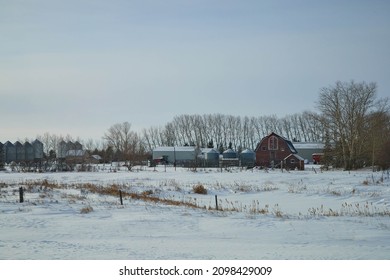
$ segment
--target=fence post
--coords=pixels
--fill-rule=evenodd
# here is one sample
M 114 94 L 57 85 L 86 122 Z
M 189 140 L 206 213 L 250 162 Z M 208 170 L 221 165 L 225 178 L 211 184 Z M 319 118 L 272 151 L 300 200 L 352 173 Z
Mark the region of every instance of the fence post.
M 218 211 L 218 202 L 217 195 L 215 195 L 216 211 L 217 209 Z
M 122 192 L 123 191 L 119 190 L 120 201 L 121 205 L 123 205 Z
M 24 201 L 24 197 L 23 196 L 24 194 L 23 187 L 20 187 L 19 189 L 19 193 L 20 203 L 23 203 Z

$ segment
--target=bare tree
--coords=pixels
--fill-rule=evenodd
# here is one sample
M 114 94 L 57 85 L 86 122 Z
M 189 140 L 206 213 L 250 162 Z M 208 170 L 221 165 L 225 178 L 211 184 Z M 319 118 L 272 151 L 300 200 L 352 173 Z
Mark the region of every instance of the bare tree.
M 140 153 L 143 153 L 144 151 L 141 140 L 137 133 L 131 130 L 131 123 L 126 122 L 115 124 L 108 129 L 103 138 L 107 143 L 108 146 L 111 146 L 116 154 L 117 159 L 121 161 L 125 161 L 130 170 L 134 161 L 139 159 Z
M 376 94 L 376 83 L 365 84 L 365 82 L 357 83 L 353 81 L 347 83 L 338 81 L 334 86 L 325 87 L 321 89 L 318 102 L 318 107 L 322 114 L 322 122 L 326 130 L 329 131 L 331 139 L 340 146 L 344 168 L 349 170 L 361 166 L 365 163 L 361 161 L 363 141 L 368 114 L 374 109 Z

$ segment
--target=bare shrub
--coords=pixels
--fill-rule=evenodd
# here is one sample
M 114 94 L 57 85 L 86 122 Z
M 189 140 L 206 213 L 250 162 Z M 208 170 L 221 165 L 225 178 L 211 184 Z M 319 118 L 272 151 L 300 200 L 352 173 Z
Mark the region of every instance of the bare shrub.
M 85 206 L 87 207 L 83 207 L 80 211 L 81 214 L 85 214 L 89 213 L 93 211 L 93 208 L 90 206 Z
M 283 217 L 283 213 L 280 208 L 278 204 L 275 204 L 274 208 L 273 209 L 273 213 L 276 217 L 281 218 Z
M 193 188 L 194 193 L 199 194 L 207 194 L 207 189 L 201 184 L 197 184 L 199 185 L 195 185 Z

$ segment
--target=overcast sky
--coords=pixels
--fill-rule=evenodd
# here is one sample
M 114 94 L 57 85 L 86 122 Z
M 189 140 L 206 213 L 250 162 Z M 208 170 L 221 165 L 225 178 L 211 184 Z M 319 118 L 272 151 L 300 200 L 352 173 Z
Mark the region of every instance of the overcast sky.
M 129 121 L 134 130 L 164 125 L 177 115 L 222 113 L 240 116 L 259 116 L 275 114 L 279 117 L 314 109 L 320 88 L 335 84 L 336 80 L 377 82 L 379 97 L 390 96 L 390 1 L 382 0 L 324 1 L 198 0 L 160 0 L 0 0 L 0 141 L 30 138 L 46 132 L 65 135 L 69 134 L 74 137 L 100 139 L 112 124 Z

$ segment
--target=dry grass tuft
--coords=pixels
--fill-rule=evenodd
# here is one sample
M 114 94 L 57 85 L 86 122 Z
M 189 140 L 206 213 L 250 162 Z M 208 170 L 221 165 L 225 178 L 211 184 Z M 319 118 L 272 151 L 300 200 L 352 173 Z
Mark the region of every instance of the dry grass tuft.
M 194 186 L 193 189 L 194 193 L 199 194 L 205 194 L 203 195 L 207 194 L 207 190 L 202 184 L 198 184 Z
M 85 214 L 89 213 L 93 211 L 93 208 L 90 206 L 85 206 L 87 207 L 83 207 L 80 211 L 81 214 Z

